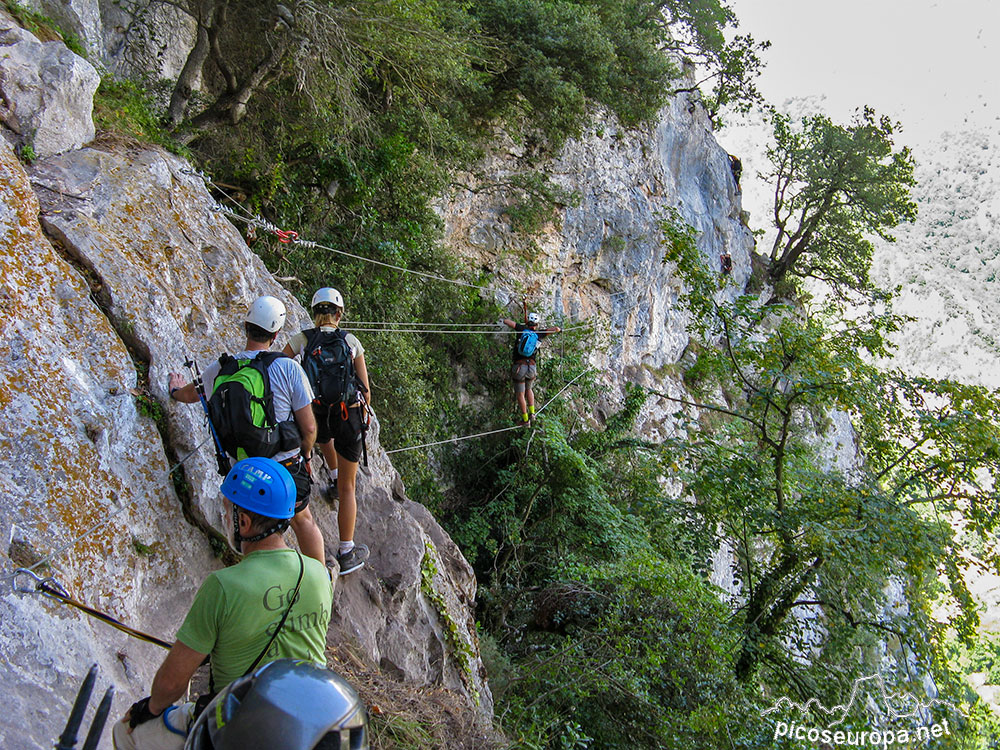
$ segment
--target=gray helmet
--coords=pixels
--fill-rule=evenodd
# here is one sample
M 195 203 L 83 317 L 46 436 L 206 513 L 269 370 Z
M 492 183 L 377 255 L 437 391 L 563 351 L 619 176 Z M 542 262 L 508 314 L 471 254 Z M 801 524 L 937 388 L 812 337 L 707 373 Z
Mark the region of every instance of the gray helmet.
M 369 750 L 368 716 L 355 690 L 339 675 L 314 663 L 295 659 L 281 659 L 264 665 L 251 674 L 234 680 L 211 701 L 193 724 L 184 746 L 184 750 L 315 750 L 319 748 L 335 750 Z

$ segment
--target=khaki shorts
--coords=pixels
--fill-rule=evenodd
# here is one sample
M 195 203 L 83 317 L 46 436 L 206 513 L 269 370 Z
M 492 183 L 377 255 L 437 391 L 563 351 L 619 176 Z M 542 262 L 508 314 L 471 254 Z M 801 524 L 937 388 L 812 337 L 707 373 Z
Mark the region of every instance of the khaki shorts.
M 516 362 L 512 365 L 511 372 L 511 377 L 514 383 L 515 392 L 521 392 L 535 380 L 537 376 L 537 371 L 535 363 L 521 362 Z
M 112 731 L 113 745 L 116 750 L 182 750 L 191 719 L 194 703 L 185 703 L 168 708 L 162 715 L 138 726 L 128 734 L 128 724 L 118 721 L 114 724 Z

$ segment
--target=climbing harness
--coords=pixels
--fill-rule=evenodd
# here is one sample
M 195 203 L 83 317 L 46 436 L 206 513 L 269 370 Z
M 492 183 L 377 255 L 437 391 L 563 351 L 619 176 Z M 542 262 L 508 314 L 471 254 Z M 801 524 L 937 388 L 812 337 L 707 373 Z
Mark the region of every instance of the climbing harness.
M 215 447 L 215 453 L 217 464 L 217 470 L 220 476 L 224 476 L 228 473 L 230 466 L 229 458 L 211 420 L 205 389 L 197 363 L 191 357 L 183 364 L 191 373 L 194 386 L 205 414 L 205 418 Z
M 95 684 L 98 666 L 95 662 L 91 667 L 81 686 L 73 705 L 65 728 L 53 750 L 73 750 L 76 744 L 77 736 Z M 113 685 L 108 687 L 94 714 L 91 725 L 81 750 L 96 750 L 110 711 L 115 690 Z
M 39 594 L 77 609 L 131 636 L 169 650 L 172 644 L 124 624 L 119 620 L 104 612 L 71 598 L 67 591 L 52 576 L 43 578 L 28 569 L 19 568 L 14 571 L 12 585 L 14 591 L 21 594 Z M 27 576 L 34 580 L 34 588 L 29 588 L 18 585 L 18 576 Z

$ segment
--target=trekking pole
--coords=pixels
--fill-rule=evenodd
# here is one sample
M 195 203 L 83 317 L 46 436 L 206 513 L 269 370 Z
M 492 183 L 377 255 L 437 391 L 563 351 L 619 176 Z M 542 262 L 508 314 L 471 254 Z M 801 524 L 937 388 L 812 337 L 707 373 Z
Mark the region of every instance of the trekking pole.
M 89 731 L 81 750 L 96 750 L 110 711 L 115 691 L 114 686 L 109 686 L 106 691 L 96 711 Z
M 96 662 L 90 669 L 81 686 L 71 710 L 70 715 L 64 730 L 54 750 L 72 750 L 76 744 L 77 734 L 82 722 L 84 713 L 89 702 L 95 682 L 98 668 Z
M 229 458 L 218 436 L 211 419 L 203 382 L 196 362 L 192 359 L 188 359 L 184 364 L 191 373 L 193 382 L 205 415 L 214 443 L 218 474 L 223 477 L 228 474 L 230 467 Z

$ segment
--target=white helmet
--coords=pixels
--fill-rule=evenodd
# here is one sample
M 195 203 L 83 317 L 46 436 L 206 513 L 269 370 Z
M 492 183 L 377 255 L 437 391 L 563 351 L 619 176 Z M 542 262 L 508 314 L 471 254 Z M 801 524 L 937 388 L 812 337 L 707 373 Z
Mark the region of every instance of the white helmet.
M 540 316 L 537 312 L 532 312 L 527 314 L 527 323 L 531 325 L 537 325 L 540 321 Z
M 333 305 L 337 307 L 343 308 L 344 304 L 343 297 L 339 291 L 330 287 L 325 287 L 316 291 L 312 298 L 311 304 L 311 308 L 315 308 L 317 305 L 325 303 Z
M 257 298 L 250 307 L 245 320 L 271 333 L 275 333 L 283 327 L 286 316 L 286 308 L 280 300 L 272 296 L 266 295 Z

